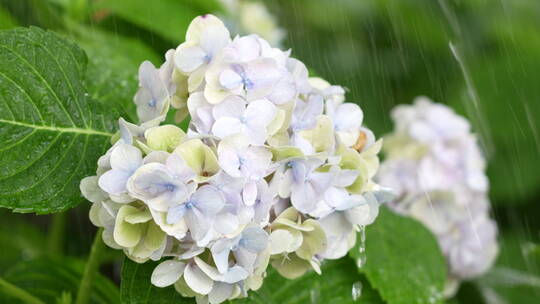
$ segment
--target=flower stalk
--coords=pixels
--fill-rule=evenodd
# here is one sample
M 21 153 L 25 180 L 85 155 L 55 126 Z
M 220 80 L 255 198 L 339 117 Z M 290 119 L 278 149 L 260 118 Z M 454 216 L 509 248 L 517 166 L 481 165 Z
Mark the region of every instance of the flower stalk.
M 92 284 L 97 273 L 99 268 L 102 254 L 105 247 L 101 237 L 103 229 L 101 228 L 96 232 L 88 260 L 84 270 L 83 276 L 80 283 L 79 288 L 77 293 L 76 304 L 84 304 L 88 303 L 90 296 L 91 292 Z

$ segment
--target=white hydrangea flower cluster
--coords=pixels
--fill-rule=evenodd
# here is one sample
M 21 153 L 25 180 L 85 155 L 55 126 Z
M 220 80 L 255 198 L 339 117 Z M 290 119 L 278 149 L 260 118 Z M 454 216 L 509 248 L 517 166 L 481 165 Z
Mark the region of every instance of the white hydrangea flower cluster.
M 81 192 L 92 203 L 90 218 L 95 225 L 104 228 L 103 239 L 110 247 L 121 249 L 133 261 L 162 260 L 150 278 L 155 287 L 173 286 L 184 296 L 195 297 L 199 303 L 220 303 L 228 299 L 246 296 L 248 291 L 260 288 L 269 263 L 285 278 L 297 278 L 310 269 L 320 272 L 321 260 L 342 258 L 355 243 L 357 229 L 375 221 L 380 203 L 389 195 L 372 181 L 379 164 L 377 154 L 381 148 L 381 141 L 376 142 L 370 130 L 362 126 L 363 113 L 357 105 L 344 102 L 344 90 L 318 78 L 310 78 L 304 64 L 255 35 L 231 38 L 227 29 L 219 19 L 209 14 L 195 18 L 187 30 L 185 42 L 166 53 L 166 61 L 159 69 L 146 61 L 139 67 L 140 88 L 135 97 L 140 126 L 120 120 L 120 136 L 106 154 L 99 159 L 96 176 L 87 177 L 81 183 Z M 191 120 L 187 134 L 175 125 L 162 124 L 170 108 L 175 108 L 178 120 L 189 113 Z
M 469 122 L 444 105 L 435 103 L 424 97 L 418 97 L 412 105 L 400 105 L 393 110 L 392 117 L 395 123 L 395 131 L 385 138 L 385 159 L 376 178 L 378 182 L 393 189 L 397 198 L 390 205 L 394 210 L 417 219 L 423 223 L 434 233 L 447 260 L 449 271 L 449 284 L 446 291 L 450 294 L 455 290 L 459 281 L 477 276 L 485 272 L 493 263 L 498 251 L 496 223 L 489 217 L 488 180 L 485 174 L 486 164 L 477 142 L 477 138 L 471 132 Z

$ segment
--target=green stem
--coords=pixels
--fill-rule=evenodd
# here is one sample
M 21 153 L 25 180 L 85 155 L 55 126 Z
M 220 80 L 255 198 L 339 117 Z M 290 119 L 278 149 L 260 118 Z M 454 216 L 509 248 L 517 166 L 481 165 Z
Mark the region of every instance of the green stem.
M 92 284 L 94 280 L 94 278 L 98 271 L 101 259 L 101 255 L 105 248 L 104 244 L 102 241 L 101 237 L 103 230 L 101 227 L 96 233 L 91 249 L 89 257 L 85 267 L 83 276 L 80 283 L 75 304 L 84 304 L 88 303 L 90 297 Z
M 50 256 L 54 257 L 61 256 L 63 251 L 64 233 L 66 220 L 67 218 L 66 212 L 60 212 L 62 213 L 57 213 L 52 216 L 52 218 L 48 234 L 48 252 Z
M 0 290 L 5 294 L 18 299 L 25 303 L 32 304 L 45 304 L 44 302 L 37 298 L 32 295 L 26 291 L 4 280 L 4 279 L 0 278 Z

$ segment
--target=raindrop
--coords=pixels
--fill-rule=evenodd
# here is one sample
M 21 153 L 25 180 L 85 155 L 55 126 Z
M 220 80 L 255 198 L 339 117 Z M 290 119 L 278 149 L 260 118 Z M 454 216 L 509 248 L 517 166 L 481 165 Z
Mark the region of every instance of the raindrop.
M 361 296 L 362 292 L 362 284 L 360 281 L 356 281 L 358 282 L 353 283 L 352 288 L 352 297 L 353 301 L 354 301 L 358 300 Z
M 367 258 L 365 254 L 366 253 L 359 253 L 358 258 L 357 256 L 356 263 L 358 268 L 361 268 L 366 264 Z
M 360 226 L 359 229 L 360 241 L 359 239 L 358 255 L 356 261 L 356 262 L 358 268 L 362 268 L 365 264 L 367 260 L 367 258 L 365 250 L 365 243 L 366 239 L 365 230 L 365 226 Z
M 318 282 L 317 282 L 314 287 L 310 290 L 310 303 L 313 304 L 317 304 L 319 303 L 320 295 L 320 286 Z

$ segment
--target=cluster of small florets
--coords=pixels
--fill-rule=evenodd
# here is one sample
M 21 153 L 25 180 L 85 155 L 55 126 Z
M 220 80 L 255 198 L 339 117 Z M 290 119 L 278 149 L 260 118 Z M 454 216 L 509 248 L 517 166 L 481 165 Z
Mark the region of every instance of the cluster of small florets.
M 420 220 L 434 233 L 447 260 L 449 271 L 449 283 L 447 292 L 451 293 L 459 280 L 471 278 L 480 275 L 492 265 L 498 250 L 496 239 L 497 230 L 494 221 L 489 218 L 488 180 L 485 174 L 485 160 L 479 148 L 476 137 L 471 133 L 469 122 L 444 105 L 435 103 L 424 97 L 418 97 L 413 105 L 400 105 L 393 110 L 392 114 L 395 125 L 395 131 L 385 138 L 385 158 L 377 177 L 378 182 L 393 189 L 397 199 L 389 205 L 395 210 Z
M 228 299 L 245 296 L 260 287 L 269 263 L 285 278 L 297 278 L 310 269 L 320 272 L 321 260 L 341 258 L 355 244 L 357 228 L 374 222 L 379 205 L 388 195 L 371 180 L 378 168 L 378 153 L 381 147 L 370 131 L 362 126 L 363 113 L 357 105 L 344 102 L 344 90 L 317 78 L 310 78 L 303 63 L 290 57 L 290 52 L 273 48 L 263 39 L 255 35 L 231 38 L 227 29 L 219 19 L 210 14 L 195 18 L 188 29 L 185 42 L 166 53 L 166 61 L 159 69 L 144 61 L 139 70 L 140 88 L 134 99 L 141 124 L 136 125 L 120 119 L 120 133 L 113 146 L 98 162 L 97 175 L 85 178 L 81 183 L 82 194 L 93 203 L 89 216 L 95 225 L 104 228 L 103 239 L 110 247 L 121 249 L 133 261 L 162 260 L 153 273 L 150 281 L 159 288 L 172 285 L 184 296 L 196 297 L 199 302 L 219 303 Z M 185 132 L 173 124 L 163 124 L 169 110 L 175 111 L 177 120 L 190 116 L 189 130 Z

